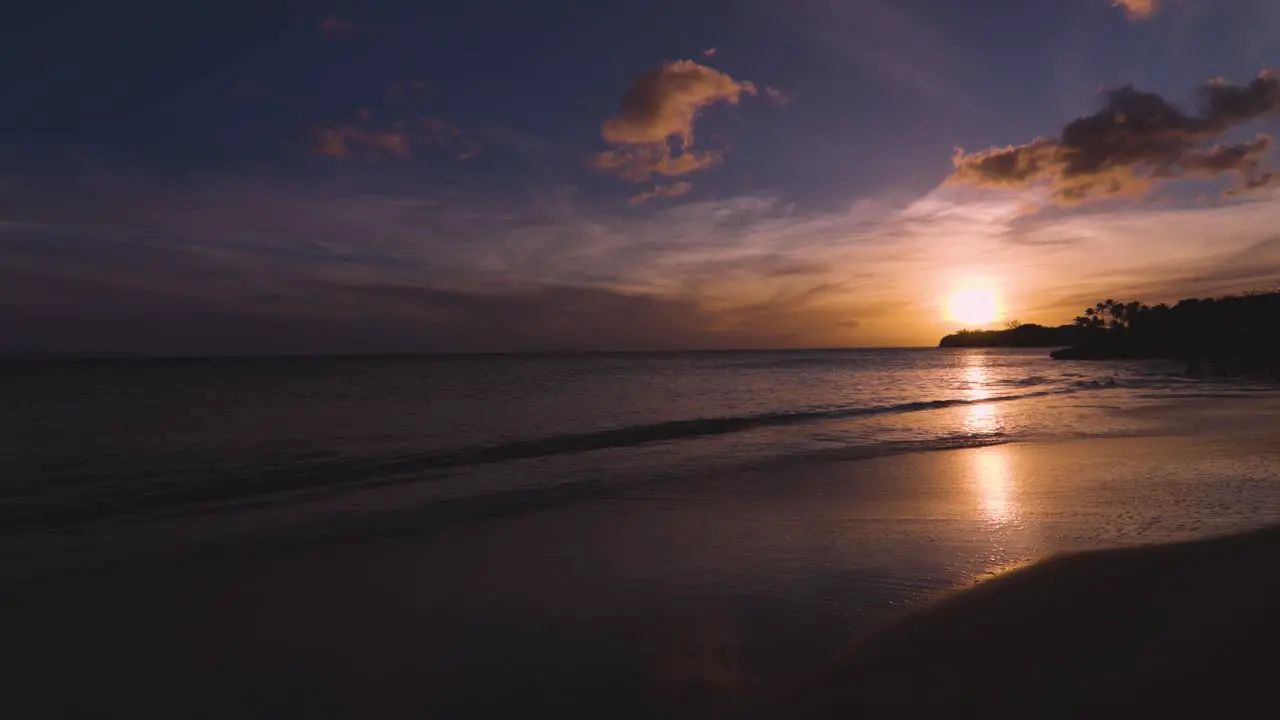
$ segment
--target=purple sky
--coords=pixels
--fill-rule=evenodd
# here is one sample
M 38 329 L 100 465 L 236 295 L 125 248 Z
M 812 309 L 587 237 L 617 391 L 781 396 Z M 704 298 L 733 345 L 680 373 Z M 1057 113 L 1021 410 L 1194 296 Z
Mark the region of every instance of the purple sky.
M 1270 138 L 1280 119 L 1280 52 L 1274 42 L 1280 7 L 1274 0 L 1159 0 L 1120 7 L 1108 0 L 767 0 L 619 3 L 299 2 L 225 2 L 197 10 L 160 3 L 29 5 L 7 18 L 0 37 L 0 354 L 245 354 L 929 345 L 958 326 L 946 313 L 949 296 L 978 285 L 1000 297 L 1004 320 L 1060 324 L 1103 297 L 1157 302 L 1280 285 L 1280 182 Z

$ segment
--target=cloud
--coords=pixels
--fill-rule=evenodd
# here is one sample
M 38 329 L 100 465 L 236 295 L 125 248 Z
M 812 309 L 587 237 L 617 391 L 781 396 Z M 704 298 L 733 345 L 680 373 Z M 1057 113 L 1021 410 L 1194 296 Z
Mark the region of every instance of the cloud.
M 331 16 L 320 21 L 317 26 L 321 32 L 325 40 L 331 40 L 341 35 L 345 35 L 350 33 L 354 30 L 354 26 L 347 21 L 340 18 Z
M 707 57 L 714 57 L 717 53 L 718 49 L 715 47 L 710 47 L 705 49 L 702 54 Z
M 809 217 L 767 197 L 691 203 L 639 213 L 593 209 L 568 189 L 535 189 L 531 195 L 478 198 L 408 180 L 365 182 L 334 167 L 332 183 L 319 174 L 304 180 L 234 175 L 191 176 L 180 180 L 144 173 L 105 174 L 88 183 L 80 173 L 23 184 L 19 192 L 0 198 L 0 217 L 13 224 L 0 251 L 0 321 L 15 331 L 0 339 L 0 353 L 8 349 L 131 352 L 263 352 L 765 347 L 857 344 L 855 333 L 879 332 L 870 310 L 887 302 L 879 286 L 850 288 L 856 265 L 848 239 L 859 232 L 856 219 Z M 208 336 L 183 329 L 186 320 L 210 327 Z M 868 263 L 878 257 L 873 241 L 857 255 Z M 48 319 L 11 324 L 22 317 Z
M 669 63 L 640 75 L 623 96 L 619 115 L 607 121 L 602 128 L 602 135 L 606 142 L 618 144 L 661 144 L 672 138 L 680 139 L 682 147 L 687 148 L 693 145 L 693 126 L 699 110 L 718 102 L 737 104 L 743 93 L 754 95 L 756 91 L 752 82 L 736 82 L 730 76 L 690 60 Z
M 972 53 L 955 43 L 956 37 L 941 19 L 920 4 L 890 0 L 861 0 L 857 2 L 787 2 L 751 3 L 765 13 L 768 22 L 798 35 L 812 51 L 831 55 L 833 61 L 853 72 L 893 87 L 916 92 L 938 112 L 954 119 L 970 115 L 974 121 L 994 116 L 990 109 L 977 104 L 965 88 L 971 76 L 980 70 L 972 63 Z
M 1245 290 L 1280 276 L 1280 245 L 1250 252 L 1280 229 L 1280 197 L 1178 209 L 1092 207 L 1052 217 L 1021 214 L 1022 200 L 946 187 L 909 202 L 866 199 L 836 210 L 815 210 L 759 195 L 658 204 L 642 212 L 596 205 L 574 188 L 540 186 L 479 197 L 413 174 L 370 175 L 335 163 L 306 176 L 203 174 L 178 177 L 132 169 L 30 173 L 0 197 L 4 236 L 0 248 L 0 351 L 52 349 L 151 353 L 610 349 L 931 344 L 951 330 L 938 306 L 956 281 L 979 275 L 1001 280 L 1013 313 L 1025 322 L 1066 323 L 1085 305 L 1108 295 L 1157 302 L 1191 294 Z M 16 177 L 12 168 L 0 172 L 0 186 Z M 1206 164 L 1229 163 L 1210 152 Z
M 647 182 L 654 174 L 668 177 L 679 176 L 708 169 L 722 160 L 722 154 L 714 151 L 697 151 L 691 150 L 672 156 L 666 146 L 639 146 L 601 152 L 592 159 L 592 166 L 597 169 L 614 172 L 622 178 L 636 182 Z
M 1255 140 L 1234 145 L 1215 145 L 1207 149 L 1188 153 L 1183 161 L 1187 174 L 1193 177 L 1211 177 L 1227 172 L 1240 172 L 1246 184 L 1261 178 L 1263 174 L 1259 169 L 1264 157 L 1275 144 L 1274 140 L 1271 136 L 1259 134 Z
M 1224 193 L 1229 197 L 1235 197 L 1245 195 L 1250 193 L 1272 189 L 1276 188 L 1280 188 L 1280 173 L 1272 171 L 1260 172 L 1248 179 L 1240 186 L 1236 188 L 1230 189 Z
M 671 198 L 681 196 L 686 194 L 694 187 L 690 183 L 682 181 L 667 185 L 656 185 L 653 190 L 645 192 L 632 196 L 628 202 L 633 205 L 642 203 L 654 198 Z
M 1056 139 L 1041 138 L 1025 144 L 971 153 L 957 150 L 951 184 L 991 188 L 1020 189 L 1047 186 L 1051 202 L 1064 205 L 1145 195 L 1159 182 L 1189 178 L 1212 178 L 1228 173 L 1237 174 L 1241 188 L 1256 185 L 1263 179 L 1262 159 L 1272 146 L 1272 138 L 1262 135 L 1251 141 L 1226 145 L 1215 143 L 1232 128 L 1280 109 L 1280 75 L 1266 71 L 1247 85 L 1236 85 L 1218 79 L 1201 86 L 1199 114 L 1186 114 L 1157 94 L 1139 91 L 1129 86 L 1107 92 L 1105 106 L 1095 114 L 1071 121 Z
M 467 160 L 479 154 L 479 145 L 452 124 L 438 118 L 420 117 L 407 122 L 400 120 L 378 129 L 369 129 L 375 118 L 366 108 L 358 112 L 355 124 L 339 124 L 320 128 L 315 131 L 315 154 L 340 159 L 354 158 L 379 159 L 394 157 L 405 159 L 413 157 L 415 150 L 428 147 L 453 148 L 457 160 Z
M 328 274 L 305 262 L 276 263 L 263 251 L 256 262 L 235 263 L 235 256 L 188 252 L 184 247 L 150 248 L 115 243 L 108 274 L 79 271 L 95 261 L 81 244 L 46 238 L 26 252 L 18 245 L 6 247 L 5 268 L 0 271 L 0 319 L 9 331 L 0 340 L 0 355 L 19 353 L 121 354 L 169 355 L 173 354 L 623 350 L 803 346 L 827 343 L 832 332 L 855 328 L 848 306 L 832 300 L 833 289 L 821 286 L 795 291 L 775 291 L 768 301 L 720 307 L 695 294 L 562 283 L 473 283 L 461 288 L 442 279 Z M 57 252 L 56 264 L 39 266 L 39 253 Z
M 1130 19 L 1133 20 L 1143 20 L 1148 19 L 1153 16 L 1157 9 L 1157 0 L 1112 0 L 1113 6 L 1125 8 Z
M 4 271 L 6 286 L 0 290 L 0 320 L 8 329 L 0 344 L 0 354 L 147 355 L 197 355 L 302 353 L 686 349 L 708 346 L 733 347 L 767 344 L 777 338 L 748 328 L 721 328 L 721 319 L 691 298 L 672 298 L 601 288 L 566 286 L 458 290 L 424 285 L 347 282 L 278 274 L 275 288 L 246 292 L 240 272 L 191 262 L 192 258 L 166 257 L 164 271 L 208 292 L 178 292 L 123 280 L 56 274 L 30 275 Z
M 763 90 L 766 98 L 778 106 L 784 106 L 790 103 L 792 99 L 791 95 L 777 88 L 771 87 L 765 87 Z
M 385 98 L 389 101 L 394 102 L 398 102 L 410 97 L 425 95 L 427 92 L 427 86 L 425 82 L 415 80 L 406 82 L 392 82 L 387 88 L 384 93 Z
M 743 94 L 756 95 L 756 87 L 748 81 L 738 82 L 728 75 L 690 60 L 667 63 L 636 78 L 622 98 L 619 114 L 604 123 L 601 130 L 602 139 L 616 147 L 599 153 L 592 161 L 593 168 L 614 172 L 625 179 L 640 182 L 646 181 L 654 174 L 673 176 L 706 170 L 720 160 L 719 153 L 693 151 L 695 120 L 704 108 L 717 103 L 737 104 Z M 673 145 L 678 145 L 680 153 L 673 153 Z
M 353 126 L 340 125 L 318 129 L 316 133 L 317 142 L 316 149 L 317 154 L 335 158 L 346 158 L 354 156 L 380 157 L 388 154 L 403 158 L 412 157 L 408 133 L 398 132 L 381 132 L 364 130 Z

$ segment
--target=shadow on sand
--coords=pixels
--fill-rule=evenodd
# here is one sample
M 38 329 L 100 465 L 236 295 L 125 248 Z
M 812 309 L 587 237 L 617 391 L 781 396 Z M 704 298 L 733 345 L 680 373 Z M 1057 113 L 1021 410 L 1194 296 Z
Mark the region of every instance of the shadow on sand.
M 1257 708 L 1273 706 L 1278 696 L 1274 683 L 1280 637 L 1280 533 L 1279 527 L 1237 536 L 1177 544 L 1092 552 L 1049 559 L 956 593 L 927 608 L 876 630 L 849 650 L 828 677 L 774 707 L 768 716 L 843 717 L 899 715 L 906 710 L 944 707 L 968 711 L 990 708 L 1027 712 L 1028 716 L 1073 715 L 1084 705 L 1139 705 L 1145 712 L 1186 709 L 1188 703 L 1232 707 L 1248 703 Z

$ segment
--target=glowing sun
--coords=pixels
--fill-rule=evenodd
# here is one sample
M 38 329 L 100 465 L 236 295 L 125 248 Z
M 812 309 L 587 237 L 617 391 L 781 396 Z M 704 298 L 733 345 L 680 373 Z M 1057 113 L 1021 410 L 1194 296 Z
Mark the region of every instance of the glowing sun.
M 947 300 L 947 314 L 951 320 L 969 325 L 984 325 L 998 320 L 1002 312 L 997 294 L 994 290 L 982 288 L 973 288 L 958 291 Z

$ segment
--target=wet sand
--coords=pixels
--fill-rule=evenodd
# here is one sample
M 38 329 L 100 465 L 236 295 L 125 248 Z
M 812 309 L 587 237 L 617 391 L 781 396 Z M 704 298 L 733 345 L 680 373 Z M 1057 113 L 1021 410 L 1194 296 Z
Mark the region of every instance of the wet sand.
M 1107 672 L 1170 654 L 1191 626 L 1211 629 L 1250 618 L 1274 595 L 1274 536 L 1239 553 L 1219 551 L 1174 580 L 1182 555 L 1160 556 L 1156 575 L 1143 576 L 1144 556 L 1126 556 L 1100 574 L 1059 564 L 999 579 L 1018 587 L 1007 597 L 985 585 L 968 600 L 933 605 L 959 588 L 1056 553 L 1208 537 L 1280 523 L 1280 468 L 1268 432 L 1249 435 L 1114 439 L 1022 444 L 762 469 L 634 489 L 620 496 L 408 536 L 150 565 L 117 566 L 9 589 L 2 602 L 0 628 L 16 668 L 8 675 L 19 716 L 467 717 L 507 713 L 594 717 L 705 716 L 760 707 L 825 710 L 881 701 L 953 701 L 1039 700 L 1089 692 L 1076 681 L 1038 684 L 1016 668 L 1042 664 L 1041 680 L 1091 664 L 1085 653 L 1114 653 Z M 1063 649 L 1060 629 L 1090 627 L 1067 619 L 1077 597 L 1092 597 L 1098 618 L 1114 596 L 1123 613 L 1098 624 L 1093 643 Z M 979 634 L 900 630 L 891 622 L 930 607 L 946 628 L 983 627 Z M 1113 671 L 1105 697 L 1151 694 L 1160 672 L 1128 689 Z M 1197 589 L 1176 613 L 1142 615 L 1182 587 Z M 1137 616 L 1168 621 L 1125 639 L 1110 637 Z M 918 647 L 905 661 L 896 649 Z M 1151 648 L 1158 636 L 1170 651 Z
M 762 714 L 796 717 L 851 717 L 884 716 L 939 708 L 997 710 L 1033 717 L 1082 717 L 1101 710 L 1126 709 L 1142 716 L 1181 716 L 1192 708 L 1217 715 L 1249 714 L 1274 705 L 1274 656 L 1280 637 L 1280 577 L 1273 571 L 1280 557 L 1280 526 L 1224 538 L 1089 552 L 1053 558 L 987 581 L 878 628 L 850 647 L 823 680 L 787 695 Z

